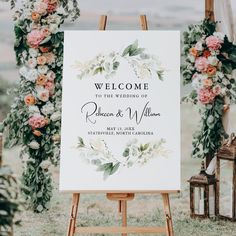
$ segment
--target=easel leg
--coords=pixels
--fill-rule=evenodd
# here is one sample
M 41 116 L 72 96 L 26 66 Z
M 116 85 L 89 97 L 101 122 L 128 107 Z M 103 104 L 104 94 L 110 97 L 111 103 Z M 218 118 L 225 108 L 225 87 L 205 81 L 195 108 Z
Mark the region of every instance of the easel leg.
M 78 209 L 80 195 L 79 193 L 75 193 L 74 195 L 73 193 L 72 204 L 71 215 L 69 225 L 68 232 L 67 236 L 74 236 L 76 225 L 76 221 Z
M 167 193 L 163 193 L 162 195 L 164 207 L 164 211 L 166 218 L 166 232 L 167 230 L 166 235 L 169 236 L 174 236 L 173 225 L 171 215 L 170 207 L 169 194 Z
M 122 199 L 121 204 L 122 219 L 122 227 L 127 227 L 127 201 L 123 200 Z M 122 236 L 127 236 L 127 234 L 125 233 L 123 233 Z

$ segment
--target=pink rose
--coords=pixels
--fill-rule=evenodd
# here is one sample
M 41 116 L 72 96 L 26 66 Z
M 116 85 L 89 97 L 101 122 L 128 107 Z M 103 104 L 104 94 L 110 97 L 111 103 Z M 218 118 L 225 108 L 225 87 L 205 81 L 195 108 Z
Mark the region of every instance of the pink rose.
M 40 114 L 34 114 L 33 117 L 32 115 L 28 121 L 29 126 L 30 125 L 32 129 L 42 128 L 43 127 L 47 124 L 47 120 Z
M 208 67 L 208 63 L 209 65 L 207 58 L 203 57 L 198 57 L 195 62 L 195 66 L 198 71 L 201 72 L 206 72 L 206 71 Z
M 47 12 L 50 13 L 54 13 L 52 12 L 56 11 L 57 6 L 58 8 L 58 4 L 57 0 L 44 0 L 45 3 L 47 3 Z
M 34 8 L 35 12 L 36 12 L 42 15 L 46 14 L 48 6 L 47 3 L 39 1 L 35 3 L 34 4 Z
M 46 88 L 49 92 L 49 95 L 52 96 L 54 94 L 55 90 L 55 86 L 53 82 L 52 81 L 48 81 L 45 86 L 45 90 Z
M 210 36 L 206 38 L 206 43 L 207 47 L 213 50 L 217 50 L 221 48 L 221 44 L 224 42 L 222 40 L 215 36 Z
M 215 85 L 217 86 L 214 86 L 212 90 L 213 92 L 216 96 L 220 94 L 221 93 L 221 89 L 220 85 Z
M 27 36 L 27 41 L 29 45 L 30 46 L 34 48 L 37 48 L 42 40 L 44 39 L 44 35 L 42 31 L 37 29 L 35 29 L 31 31 Z
M 56 76 L 54 72 L 51 70 L 49 72 L 48 70 L 47 77 L 48 81 L 49 81 L 53 82 Z
M 49 97 L 49 90 L 46 89 L 40 86 L 40 87 L 36 89 L 37 91 L 37 95 L 40 100 L 44 102 L 48 101 Z
M 214 99 L 216 95 L 215 95 L 211 89 L 205 88 L 203 88 L 199 90 L 198 93 L 198 100 L 203 104 L 207 104 L 213 102 Z

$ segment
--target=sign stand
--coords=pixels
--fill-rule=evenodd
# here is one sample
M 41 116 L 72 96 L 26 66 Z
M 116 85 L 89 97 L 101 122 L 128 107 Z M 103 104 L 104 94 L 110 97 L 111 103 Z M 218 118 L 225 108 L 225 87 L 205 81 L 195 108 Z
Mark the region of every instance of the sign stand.
M 138 233 L 142 234 L 149 233 L 166 233 L 167 236 L 174 236 L 173 226 L 170 207 L 169 193 L 176 193 L 179 191 L 155 191 L 155 193 L 159 193 L 162 195 L 166 225 L 165 227 L 137 227 L 131 226 L 133 227 L 127 227 L 127 201 L 133 200 L 135 196 L 135 193 L 106 193 L 107 199 L 118 202 L 118 212 L 121 213 L 122 219 L 122 227 L 77 227 L 76 222 L 78 211 L 79 201 L 80 197 L 80 193 L 73 193 L 72 201 L 72 205 L 70 218 L 68 231 L 67 236 L 74 236 L 76 232 L 81 234 L 90 233 L 94 234 L 97 233 L 111 233 L 115 234 L 119 233 L 123 236 L 127 236 L 128 233 Z M 107 17 L 106 15 L 101 15 L 99 25 L 99 30 L 106 30 Z M 141 26 L 142 30 L 148 30 L 147 20 L 145 15 L 141 15 L 140 18 Z

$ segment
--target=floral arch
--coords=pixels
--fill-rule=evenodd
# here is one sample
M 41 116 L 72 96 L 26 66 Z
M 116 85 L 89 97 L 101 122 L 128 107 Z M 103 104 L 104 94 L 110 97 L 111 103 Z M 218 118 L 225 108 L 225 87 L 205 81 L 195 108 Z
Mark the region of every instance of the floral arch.
M 75 20 L 79 17 L 80 11 L 76 0 L 45 0 L 23 1 L 18 10 L 15 6 L 16 2 L 11 0 L 11 6 L 15 9 L 14 20 L 15 42 L 14 48 L 15 50 L 17 63 L 19 66 L 20 77 L 18 86 L 14 91 L 15 99 L 10 112 L 4 122 L 4 126 L 7 145 L 10 147 L 18 144 L 22 145 L 21 157 L 25 163 L 22 178 L 23 192 L 31 207 L 34 211 L 39 212 L 49 208 L 49 202 L 52 196 L 52 190 L 53 188 L 51 174 L 49 168 L 51 164 L 57 165 L 59 158 L 60 128 L 61 94 L 62 67 L 63 57 L 63 32 L 59 31 L 60 27 L 66 19 Z

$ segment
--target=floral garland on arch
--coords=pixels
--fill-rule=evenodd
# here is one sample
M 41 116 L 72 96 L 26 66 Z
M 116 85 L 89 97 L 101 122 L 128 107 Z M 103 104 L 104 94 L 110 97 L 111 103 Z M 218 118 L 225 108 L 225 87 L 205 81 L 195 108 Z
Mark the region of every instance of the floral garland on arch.
M 192 92 L 182 100 L 193 102 L 191 103 L 198 105 L 201 118 L 199 130 L 193 135 L 193 149 L 192 156 L 202 158 L 206 157 L 207 155 L 212 157 L 220 147 L 223 139 L 227 137 L 227 135 L 223 125 L 222 118 L 229 105 L 225 104 L 227 99 L 231 102 L 236 102 L 236 82 L 232 75 L 233 70 L 236 69 L 236 46 L 229 41 L 226 35 L 216 31 L 216 23 L 206 19 L 201 24 L 189 26 L 188 31 L 184 32 L 184 43 L 183 52 L 185 59 L 182 70 L 184 84 L 191 84 Z
M 62 74 L 63 52 L 63 32 L 59 32 L 60 25 L 69 17 L 74 21 L 79 15 L 79 9 L 76 0 L 38 0 L 34 1 L 23 1 L 21 8 L 15 11 L 14 21 L 15 41 L 15 48 L 17 63 L 20 67 L 20 78 L 18 86 L 14 91 L 15 99 L 10 112 L 4 122 L 5 134 L 6 132 L 8 146 L 13 146 L 18 144 L 22 145 L 21 158 L 25 164 L 22 176 L 23 191 L 31 207 L 34 211 L 39 212 L 49 208 L 49 202 L 51 198 L 53 188 L 51 174 L 49 168 L 51 164 L 57 165 L 59 158 L 60 130 L 61 108 L 61 86 Z

